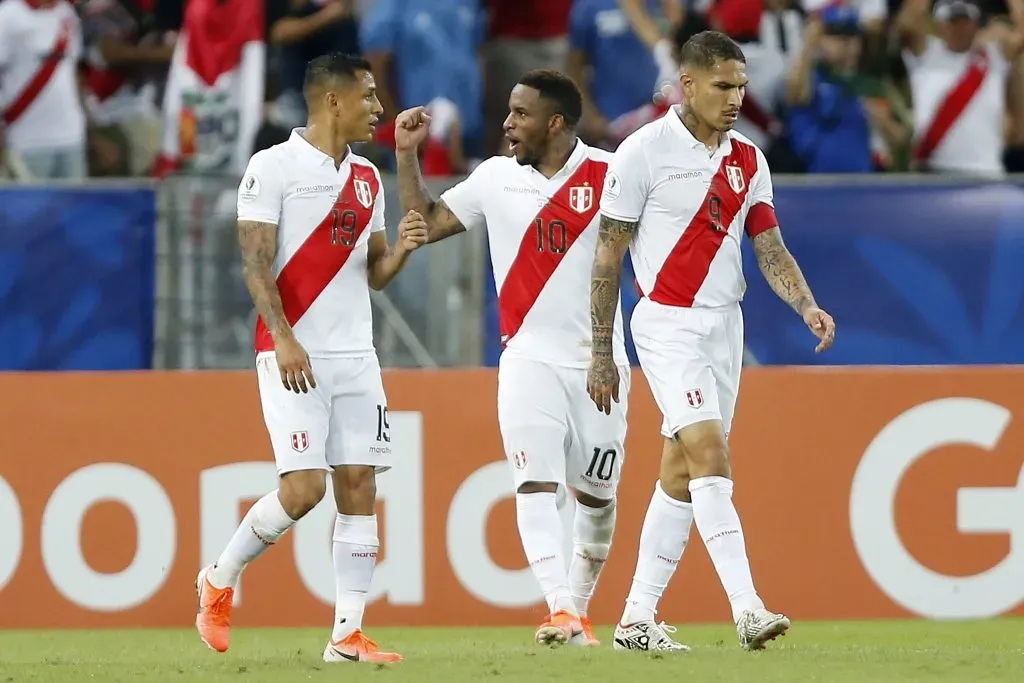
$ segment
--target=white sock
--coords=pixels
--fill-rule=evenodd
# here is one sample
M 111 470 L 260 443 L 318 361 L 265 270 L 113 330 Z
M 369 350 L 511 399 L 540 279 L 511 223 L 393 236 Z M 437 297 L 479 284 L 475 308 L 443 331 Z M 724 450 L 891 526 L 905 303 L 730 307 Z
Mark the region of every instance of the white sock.
M 235 587 L 244 568 L 278 540 L 295 522 L 285 511 L 275 490 L 257 501 L 248 511 L 207 577 L 211 584 L 218 588 Z
M 355 631 L 361 629 L 366 600 L 376 563 L 379 546 L 377 519 L 375 515 L 357 516 L 338 514 L 333 537 L 333 556 L 336 584 L 336 602 L 332 641 L 339 642 Z
M 571 596 L 566 565 L 563 555 L 563 527 L 557 507 L 555 493 L 539 492 L 538 493 L 516 494 L 517 524 L 526 557 L 545 597 L 551 614 L 564 609 L 575 614 L 575 607 Z
M 574 522 L 573 545 L 573 556 L 570 562 L 568 573 L 570 592 L 579 615 L 586 616 L 589 604 L 595 590 L 598 579 L 608 557 L 616 520 L 616 501 L 612 500 L 607 506 L 600 508 L 591 508 L 577 501 Z
M 636 569 L 621 621 L 625 625 L 653 619 L 659 602 L 678 565 L 687 544 L 694 515 L 694 507 L 689 503 L 677 500 L 666 494 L 658 480 L 648 508 L 641 532 Z
M 763 604 L 755 590 L 746 553 L 743 532 L 738 515 L 732 500 L 733 482 L 726 477 L 710 476 L 691 480 L 689 485 L 696 524 L 730 602 L 735 622 L 743 611 L 761 608 Z

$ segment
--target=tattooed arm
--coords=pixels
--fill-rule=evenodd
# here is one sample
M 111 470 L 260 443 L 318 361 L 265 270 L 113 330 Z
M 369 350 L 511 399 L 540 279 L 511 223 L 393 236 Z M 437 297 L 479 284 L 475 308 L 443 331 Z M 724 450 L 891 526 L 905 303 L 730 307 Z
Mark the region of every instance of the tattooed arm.
M 807 308 L 817 306 L 813 295 L 796 261 L 785 245 L 779 228 L 775 227 L 758 234 L 752 240 L 759 267 L 769 285 L 776 294 L 802 316 Z
M 243 220 L 238 222 L 237 229 L 242 256 L 244 280 L 257 311 L 275 341 L 292 335 L 292 330 L 284 315 L 282 301 L 272 269 L 277 247 L 277 226 L 273 224 Z
M 418 212 L 427 224 L 427 242 L 432 243 L 465 231 L 466 227 L 455 215 L 444 202 L 433 198 L 424 182 L 416 152 L 400 152 L 397 156 L 397 172 L 400 196 L 403 209 Z
M 621 221 L 602 215 L 600 221 L 598 242 L 592 271 L 591 294 L 592 344 L 592 361 L 588 379 L 588 387 L 591 396 L 600 411 L 610 414 L 612 400 L 618 402 L 618 370 L 615 364 L 613 350 L 613 333 L 618 301 L 623 259 L 636 226 L 635 222 Z
M 592 272 L 591 295 L 591 309 L 593 344 L 593 356 L 612 358 L 612 335 L 619 296 L 619 288 L 623 261 L 628 245 L 636 226 L 636 222 L 624 222 L 601 215 L 598 242 Z
M 776 226 L 759 233 L 751 239 L 761 272 L 774 292 L 800 315 L 812 332 L 820 341 L 815 350 L 819 352 L 826 350 L 833 344 L 835 336 L 835 323 L 831 316 L 818 306 L 808 285 L 795 259 L 785 246 L 780 229 Z

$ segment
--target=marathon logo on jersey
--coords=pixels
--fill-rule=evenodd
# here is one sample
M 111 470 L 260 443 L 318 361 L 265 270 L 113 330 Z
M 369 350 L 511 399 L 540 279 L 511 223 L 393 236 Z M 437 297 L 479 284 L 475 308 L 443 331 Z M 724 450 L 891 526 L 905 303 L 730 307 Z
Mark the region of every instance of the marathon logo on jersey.
M 738 165 L 726 165 L 726 171 L 729 184 L 732 190 L 738 194 L 742 193 L 745 187 L 745 180 L 743 171 Z
M 513 453 L 513 461 L 514 465 L 517 470 L 522 470 L 526 467 L 527 459 L 525 452 L 521 451 Z
M 701 407 L 704 402 L 701 390 L 699 389 L 692 389 L 685 392 L 687 401 L 691 408 L 696 409 Z
M 299 431 L 290 433 L 291 446 L 294 451 L 301 453 L 307 450 L 309 446 L 308 435 L 307 431 Z
M 576 212 L 581 214 L 585 213 L 591 208 L 593 200 L 593 188 L 588 185 L 582 186 L 574 186 L 569 189 L 569 199 L 570 207 Z
M 367 181 L 356 178 L 354 181 L 354 187 L 356 198 L 363 207 L 370 208 L 373 201 L 371 186 Z

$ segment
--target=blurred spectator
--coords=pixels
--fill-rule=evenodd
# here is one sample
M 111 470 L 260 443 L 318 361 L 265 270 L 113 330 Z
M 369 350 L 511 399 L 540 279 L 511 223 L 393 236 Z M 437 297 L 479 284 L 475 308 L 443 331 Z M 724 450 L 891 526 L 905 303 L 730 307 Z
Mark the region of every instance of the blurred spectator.
M 373 68 L 385 118 L 392 120 L 403 108 L 430 103 L 438 98 L 450 101 L 457 109 L 462 138 L 468 154 L 479 156 L 482 151 L 483 116 L 483 89 L 480 57 L 485 27 L 485 15 L 478 0 L 376 0 L 369 8 L 360 25 L 360 43 Z
M 608 138 L 610 121 L 650 103 L 652 87 L 658 76 L 658 68 L 649 48 L 634 31 L 627 16 L 616 0 L 575 0 L 570 17 L 570 51 L 566 70 L 581 88 L 584 105 L 584 116 L 579 128 L 581 136 L 596 145 Z M 655 0 L 644 0 L 648 12 L 663 17 L 664 11 Z
M 489 10 L 488 42 L 485 47 L 485 95 L 484 118 L 485 123 L 484 148 L 488 154 L 496 150 L 503 155 L 508 153 L 500 123 L 507 116 L 509 93 L 523 74 L 530 70 L 542 68 L 563 69 L 568 52 L 568 23 L 572 0 L 485 0 Z
M 1014 29 L 1005 33 L 999 43 L 981 41 L 978 34 L 982 15 L 979 5 L 969 0 L 939 0 L 932 12 L 938 25 L 938 37 L 928 33 L 928 0 L 907 0 L 899 16 L 897 25 L 904 48 L 903 55 L 908 71 L 913 100 L 916 136 L 913 151 L 913 161 L 917 167 L 936 171 L 999 177 L 1004 174 L 1004 120 L 1010 63 L 1020 55 L 1024 39 L 1021 8 L 1023 0 L 1012 0 Z
M 306 119 L 306 110 L 302 87 L 307 63 L 317 56 L 332 52 L 359 54 L 358 26 L 354 13 L 354 0 L 267 0 L 268 44 L 279 47 L 278 97 L 277 102 L 289 127 L 303 126 Z
M 177 169 L 194 173 L 218 173 L 241 174 L 252 152 L 254 139 L 262 119 L 265 85 L 265 10 L 263 2 L 251 0 L 188 0 L 182 29 L 177 40 L 164 99 L 163 114 L 164 129 L 161 150 L 153 171 L 159 177 Z
M 766 0 L 760 23 L 760 41 L 764 47 L 781 54 L 787 69 L 802 50 L 804 22 L 804 14 L 799 8 L 795 6 L 793 0 Z
M 86 151 L 86 118 L 78 86 L 77 66 L 82 54 L 82 29 L 77 15 L 71 4 L 62 0 L 4 0 L 0 5 L 0 113 L 4 122 L 5 147 L 20 158 L 34 177 L 45 179 L 78 179 L 87 176 Z
M 82 21 L 85 41 L 84 78 L 85 103 L 89 121 L 90 170 L 92 175 L 137 175 L 145 172 L 157 155 L 160 139 L 159 94 L 164 83 L 174 47 L 172 31 L 176 31 L 179 25 L 162 25 L 158 19 L 157 4 L 156 0 L 79 0 L 78 9 Z
M 862 28 L 856 10 L 840 5 L 827 8 L 808 21 L 802 52 L 787 75 L 786 100 L 788 106 L 787 129 L 792 148 L 810 173 L 865 173 L 885 164 L 895 150 L 904 145 L 908 137 L 907 129 L 893 115 L 885 85 L 880 79 L 857 72 L 862 46 Z M 875 158 L 874 149 L 884 153 Z
M 888 33 L 887 29 L 888 9 L 888 0 L 803 0 L 803 8 L 808 15 L 814 15 L 833 7 L 846 7 L 856 11 L 862 30 L 862 47 L 861 68 L 876 76 L 883 76 L 888 68 Z

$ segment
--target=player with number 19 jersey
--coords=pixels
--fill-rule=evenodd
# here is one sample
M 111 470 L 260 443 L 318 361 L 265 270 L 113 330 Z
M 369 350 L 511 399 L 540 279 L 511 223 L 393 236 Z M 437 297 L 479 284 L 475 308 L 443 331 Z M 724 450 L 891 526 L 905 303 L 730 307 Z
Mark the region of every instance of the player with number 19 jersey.
M 513 467 L 516 487 L 527 481 L 556 482 L 606 500 L 614 495 L 621 469 L 626 420 L 629 371 L 619 309 L 613 340 L 614 356 L 626 385 L 611 417 L 594 413 L 587 394 L 586 371 L 591 358 L 590 272 L 597 241 L 599 198 L 611 154 L 578 141 L 563 169 L 549 179 L 532 166 L 520 165 L 513 157 L 495 156 L 481 163 L 468 178 L 439 197 L 468 230 L 486 228 L 497 296 L 502 351 L 498 375 L 498 416 L 505 449 Z
M 367 272 L 369 234 L 385 229 L 384 199 L 379 172 L 369 160 L 349 152 L 337 170 L 332 159 L 314 147 L 295 128 L 288 141 L 254 154 L 238 190 L 238 220 L 277 224 L 277 253 L 273 267 L 285 315 L 297 339 L 309 356 L 319 386 L 307 394 L 294 394 L 282 385 L 276 365 L 274 343 L 262 319 L 256 323 L 255 346 L 261 402 L 279 473 L 307 469 L 327 469 L 340 465 L 372 465 L 380 472 L 390 468 L 390 450 L 386 430 L 386 400 L 372 337 L 372 321 Z

